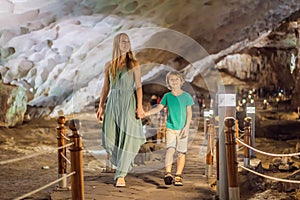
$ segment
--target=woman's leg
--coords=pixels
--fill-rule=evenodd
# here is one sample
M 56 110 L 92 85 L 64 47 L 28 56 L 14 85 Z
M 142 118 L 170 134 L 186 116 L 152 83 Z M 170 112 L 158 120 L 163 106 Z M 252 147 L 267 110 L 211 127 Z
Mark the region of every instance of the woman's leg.
M 118 153 L 116 157 L 117 157 L 116 169 L 114 179 L 116 180 L 120 177 L 126 177 L 126 176 L 131 169 L 132 169 L 135 157 L 138 150 L 137 148 L 135 149 L 118 149 Z

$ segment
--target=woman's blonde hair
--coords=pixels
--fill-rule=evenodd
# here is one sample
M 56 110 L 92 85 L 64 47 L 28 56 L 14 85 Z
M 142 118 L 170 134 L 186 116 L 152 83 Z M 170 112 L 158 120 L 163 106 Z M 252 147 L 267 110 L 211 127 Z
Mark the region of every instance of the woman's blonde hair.
M 166 84 L 167 88 L 171 90 L 172 88 L 170 86 L 169 81 L 169 77 L 172 75 L 179 77 L 182 83 L 182 86 L 184 82 L 185 82 L 181 73 L 177 71 L 170 71 L 166 76 Z
M 122 56 L 120 48 L 120 40 L 122 35 L 124 35 L 128 37 L 129 40 L 129 36 L 125 33 L 120 33 L 115 36 L 113 44 L 112 59 L 109 67 L 109 71 L 113 79 L 113 81 L 116 77 L 117 71 L 121 61 L 121 56 Z M 137 61 L 134 56 L 133 52 L 131 50 L 131 45 L 130 48 L 128 52 L 126 54 L 126 62 L 127 70 L 130 70 L 136 66 Z

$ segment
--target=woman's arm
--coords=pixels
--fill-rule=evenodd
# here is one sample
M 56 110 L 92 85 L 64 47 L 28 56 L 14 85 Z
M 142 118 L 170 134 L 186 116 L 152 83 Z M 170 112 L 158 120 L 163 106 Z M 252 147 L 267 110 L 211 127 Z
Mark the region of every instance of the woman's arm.
M 138 118 L 142 118 L 144 114 L 144 111 L 142 105 L 143 95 L 141 79 L 140 67 L 139 63 L 136 63 L 136 64 L 133 70 L 134 70 L 134 74 L 136 86 L 137 102 L 137 111 L 136 109 L 137 116 Z
M 97 117 L 99 121 L 102 121 L 102 116 L 104 113 L 104 105 L 108 95 L 110 86 L 109 77 L 109 72 L 108 67 L 106 64 L 104 78 L 104 82 L 101 95 L 100 98 L 100 100 L 98 109 L 97 113 Z

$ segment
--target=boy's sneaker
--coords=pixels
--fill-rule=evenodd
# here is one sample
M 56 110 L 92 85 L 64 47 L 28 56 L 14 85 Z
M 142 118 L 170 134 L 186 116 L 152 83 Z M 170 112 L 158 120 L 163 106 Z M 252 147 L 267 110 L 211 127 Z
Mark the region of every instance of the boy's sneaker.
M 171 185 L 173 182 L 173 177 L 171 173 L 172 172 L 167 172 L 164 177 L 164 181 L 166 185 Z
M 175 175 L 174 181 L 174 185 L 177 186 L 183 186 L 182 180 L 182 176 L 180 175 Z

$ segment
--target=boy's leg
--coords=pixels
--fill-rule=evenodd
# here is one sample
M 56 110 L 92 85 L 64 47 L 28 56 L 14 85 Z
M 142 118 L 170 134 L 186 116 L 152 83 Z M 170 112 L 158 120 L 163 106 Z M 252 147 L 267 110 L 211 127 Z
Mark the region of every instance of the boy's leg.
M 173 183 L 173 177 L 171 172 L 172 168 L 173 159 L 175 151 L 176 143 L 176 133 L 173 131 L 175 130 L 167 129 L 166 132 L 166 148 L 165 165 L 165 172 L 166 172 L 164 177 L 164 181 L 166 185 L 169 185 Z
M 175 148 L 170 147 L 166 150 L 165 165 L 166 172 L 171 172 L 172 168 L 173 159 L 175 151 Z
M 183 185 L 182 180 L 182 175 L 183 169 L 185 165 L 185 153 L 178 153 L 177 168 L 174 181 L 174 185 L 177 186 L 181 186 Z
M 183 185 L 182 178 L 182 174 L 185 164 L 185 157 L 186 157 L 185 153 L 182 153 L 178 152 L 177 167 L 175 176 L 174 181 L 174 185 L 177 186 L 181 186 Z
M 177 138 L 178 142 L 177 145 L 177 149 L 176 149 L 178 153 L 177 166 L 176 174 L 177 174 L 181 175 L 185 164 L 185 159 L 187 150 L 188 140 L 188 136 L 184 138 L 181 138 L 178 134 Z
M 173 158 L 175 152 L 175 148 L 170 147 L 166 150 L 165 167 L 165 172 L 164 181 L 166 185 L 171 185 L 173 182 L 173 176 L 171 172 L 172 168 Z
M 166 132 L 166 151 L 165 164 L 166 172 L 171 172 L 173 160 L 174 152 L 175 154 L 176 142 L 176 131 L 171 129 L 167 129 Z
M 183 171 L 185 164 L 185 153 L 178 153 L 177 166 L 176 174 L 181 175 Z

